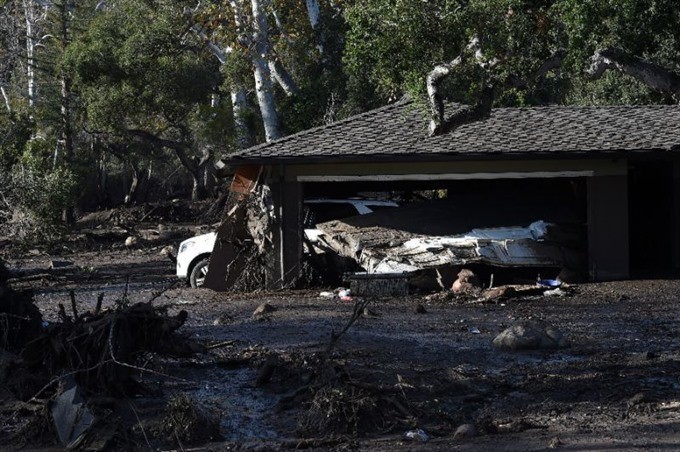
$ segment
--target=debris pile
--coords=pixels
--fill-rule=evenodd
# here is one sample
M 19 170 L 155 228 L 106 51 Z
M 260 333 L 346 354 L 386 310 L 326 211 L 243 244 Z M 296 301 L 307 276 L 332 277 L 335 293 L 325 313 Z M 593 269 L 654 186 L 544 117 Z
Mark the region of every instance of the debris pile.
M 201 351 L 201 347 L 173 333 L 183 325 L 187 317 L 187 311 L 181 311 L 175 316 L 168 316 L 164 309 L 155 307 L 149 303 L 138 303 L 128 307 L 119 306 L 114 309 L 100 311 L 101 301 L 94 312 L 78 313 L 73 302 L 73 315 L 69 317 L 60 305 L 61 322 L 47 325 L 39 335 L 25 345 L 21 355 L 28 368 L 45 368 L 53 377 L 65 373 L 74 374 L 79 385 L 93 392 L 114 395 L 130 395 L 138 392 L 138 386 L 131 376 L 136 372 L 145 371 L 136 364 L 145 352 L 153 352 L 162 354 L 186 356 Z
M 411 272 L 477 263 L 501 267 L 557 267 L 582 268 L 582 256 L 574 247 L 578 241 L 563 231 L 559 225 L 537 220 L 525 227 L 513 226 L 508 227 L 476 228 L 462 234 L 442 235 L 430 235 L 398 229 L 395 225 L 370 224 L 373 215 L 380 219 L 376 213 L 362 217 L 355 217 L 323 223 L 316 226 L 324 233 L 320 238 L 326 246 L 341 255 L 355 259 L 360 266 L 370 273 L 388 273 Z M 408 208 L 398 208 L 390 212 L 390 218 L 400 219 L 396 215 L 408 215 Z
M 72 314 L 67 314 L 64 306 L 59 304 L 59 322 L 45 323 L 29 292 L 16 292 L 6 286 L 4 280 L 0 280 L 0 378 L 3 388 L 3 401 L 0 405 L 0 417 L 5 425 L 0 444 L 53 444 L 58 440 L 65 448 L 83 447 L 93 450 L 124 445 L 127 440 L 125 430 L 121 425 L 115 404 L 110 397 L 127 397 L 149 391 L 135 378 L 142 373 L 158 373 L 147 365 L 151 353 L 175 356 L 185 356 L 205 350 L 202 346 L 177 334 L 176 330 L 184 324 L 187 314 L 184 310 L 172 317 L 162 308 L 154 307 L 151 302 L 128 305 L 124 296 L 114 308 L 102 309 L 103 293 L 99 298 L 94 311 L 79 313 L 75 297 L 71 294 Z

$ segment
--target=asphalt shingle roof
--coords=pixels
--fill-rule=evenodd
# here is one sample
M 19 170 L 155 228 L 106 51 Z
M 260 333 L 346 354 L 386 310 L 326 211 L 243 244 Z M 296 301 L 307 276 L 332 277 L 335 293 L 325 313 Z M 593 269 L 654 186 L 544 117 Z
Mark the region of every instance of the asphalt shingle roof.
M 233 163 L 246 163 L 250 161 L 320 160 L 369 159 L 383 156 L 395 161 L 415 156 L 482 156 L 496 154 L 511 155 L 651 151 L 680 150 L 680 107 L 660 105 L 638 106 L 552 106 L 494 109 L 488 119 L 462 125 L 448 133 L 432 137 L 427 136 L 428 117 L 408 99 L 327 125 L 308 130 L 250 148 L 229 157 Z

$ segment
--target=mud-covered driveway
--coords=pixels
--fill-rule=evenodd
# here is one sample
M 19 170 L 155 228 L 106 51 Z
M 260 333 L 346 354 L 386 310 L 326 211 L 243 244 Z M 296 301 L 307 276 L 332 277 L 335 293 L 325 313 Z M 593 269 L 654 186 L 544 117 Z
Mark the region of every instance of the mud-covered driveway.
M 169 306 L 171 312 L 186 309 L 190 315 L 182 331 L 214 347 L 205 356 L 156 364 L 172 378 L 163 382 L 163 394 L 184 392 L 219 413 L 224 441 L 207 446 L 218 450 L 234 447 L 279 449 L 300 446 L 322 450 L 352 446 L 373 450 L 541 450 L 546 449 L 581 450 L 680 449 L 680 281 L 637 281 L 577 285 L 572 295 L 561 297 L 529 296 L 488 304 L 441 296 L 370 300 L 368 308 L 337 342 L 330 357 L 341 380 L 395 402 L 388 411 L 374 412 L 382 421 L 360 429 L 359 437 L 305 432 L 304 420 L 313 400 L 295 393 L 308 386 L 315 358 L 326 349 L 332 333 L 341 331 L 353 313 L 354 304 L 319 296 L 320 290 L 229 294 L 171 286 L 172 266 L 155 252 L 122 252 L 60 257 L 74 262 L 73 270 L 23 283 L 37 290 L 35 301 L 47 319 L 56 319 L 58 303 L 66 303 L 69 288 L 76 288 L 76 298 L 81 305 L 93 304 L 99 291 L 105 292 L 105 305 L 120 297 L 127 279 L 130 299 L 141 301 L 156 297 L 153 304 Z M 502 352 L 490 346 L 493 338 L 515 320 L 541 319 L 561 329 L 571 345 L 558 351 Z M 37 256 L 32 262 L 15 260 L 10 263 L 23 268 L 48 266 L 49 256 Z M 405 432 L 421 428 L 430 440 L 426 442 L 404 440 Z M 272 373 L 263 384 L 256 384 L 268 362 L 274 362 Z M 264 302 L 275 309 L 254 317 L 254 310 Z M 474 432 L 455 435 L 457 428 L 465 424 L 474 425 Z

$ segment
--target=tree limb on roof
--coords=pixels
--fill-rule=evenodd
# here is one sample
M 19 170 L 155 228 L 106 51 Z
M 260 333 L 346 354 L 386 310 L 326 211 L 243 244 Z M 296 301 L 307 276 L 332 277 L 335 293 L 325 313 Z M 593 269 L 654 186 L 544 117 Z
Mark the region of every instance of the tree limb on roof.
M 591 58 L 591 65 L 587 72 L 591 76 L 596 79 L 602 76 L 605 71 L 609 69 L 614 69 L 631 76 L 635 78 L 652 89 L 665 93 L 671 94 L 677 102 L 680 98 L 680 74 L 667 69 L 656 64 L 630 54 L 619 48 L 607 48 L 597 50 Z

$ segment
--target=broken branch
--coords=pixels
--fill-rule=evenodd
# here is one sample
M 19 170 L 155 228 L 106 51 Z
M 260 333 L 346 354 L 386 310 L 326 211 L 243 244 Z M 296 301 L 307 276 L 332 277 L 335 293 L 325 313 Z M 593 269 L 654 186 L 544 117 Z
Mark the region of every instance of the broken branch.
M 466 62 L 471 53 L 478 65 L 485 69 L 492 69 L 502 62 L 498 58 L 486 59 L 482 53 L 479 39 L 474 35 L 469 43 L 461 54 L 449 63 L 437 65 L 428 75 L 426 80 L 428 96 L 431 105 L 432 117 L 428 128 L 430 137 L 444 133 L 467 122 L 477 120 L 488 116 L 493 102 L 493 87 L 485 89 L 480 100 L 475 107 L 459 110 L 452 117 L 445 119 L 444 99 L 440 91 L 440 85 L 451 73 L 454 69 Z
M 614 69 L 633 77 L 654 90 L 672 95 L 675 100 L 680 100 L 680 75 L 656 64 L 632 55 L 619 48 L 598 49 L 591 58 L 591 65 L 587 72 L 592 77 L 596 79 L 600 78 L 607 69 Z

